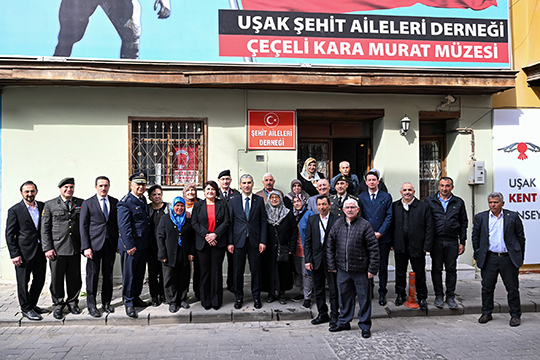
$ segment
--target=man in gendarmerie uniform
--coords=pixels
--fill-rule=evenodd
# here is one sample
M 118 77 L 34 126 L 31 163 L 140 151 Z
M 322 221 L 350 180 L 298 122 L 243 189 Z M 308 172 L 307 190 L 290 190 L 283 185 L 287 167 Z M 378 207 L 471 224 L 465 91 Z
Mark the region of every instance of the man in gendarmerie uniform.
M 150 231 L 150 222 L 148 212 L 147 200 L 144 195 L 146 188 L 147 181 L 144 173 L 139 172 L 130 176 L 131 186 L 131 191 L 118 202 L 118 224 L 120 235 L 118 246 L 121 256 L 123 283 L 123 298 L 127 317 L 135 318 L 139 317 L 134 307 L 145 307 L 151 304 L 140 299 L 142 291 L 148 254 L 148 250 L 151 244 Z
M 219 188 L 219 192 L 217 195 L 218 198 L 228 203 L 230 199 L 241 195 L 239 191 L 230 187 L 232 179 L 230 170 L 228 169 L 220 172 L 218 176 Z M 233 254 L 227 251 L 227 279 L 226 281 L 228 290 L 234 293 L 234 273 Z
M 63 319 L 63 311 L 66 305 L 72 314 L 81 314 L 78 304 L 78 297 L 82 285 L 81 272 L 81 245 L 79 225 L 80 213 L 83 199 L 74 197 L 74 177 L 63 178 L 59 183 L 60 196 L 46 202 L 42 214 L 41 240 L 44 253 L 49 260 L 51 271 L 51 283 L 50 288 L 53 304 L 55 308 L 53 314 L 54 318 Z M 67 297 L 64 301 L 64 281 L 66 285 Z

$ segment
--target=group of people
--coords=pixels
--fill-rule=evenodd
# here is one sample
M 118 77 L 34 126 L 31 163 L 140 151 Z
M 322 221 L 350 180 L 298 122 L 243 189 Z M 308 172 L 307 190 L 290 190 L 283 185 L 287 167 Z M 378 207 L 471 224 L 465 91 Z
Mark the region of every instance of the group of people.
M 234 308 L 241 309 L 244 304 L 244 271 L 247 257 L 251 274 L 251 292 L 255 309 L 262 308 L 261 293 L 267 293 L 266 302 L 287 303 L 286 292 L 294 288 L 293 274 L 297 273 L 302 285 L 301 294 L 293 299 L 309 309 L 314 293 L 318 314 L 311 322 L 315 324 L 329 323 L 332 332 L 350 329 L 357 297 L 359 305 L 359 326 L 365 339 L 371 336 L 371 308 L 375 274 L 379 277 L 378 302 L 382 307 L 387 304 L 388 263 L 390 251 L 394 251 L 396 269 L 395 306 L 405 303 L 407 270 L 409 262 L 416 275 L 417 298 L 421 309 L 427 309 L 425 255 L 429 252 L 432 259 L 432 277 L 436 307 L 458 308 L 455 298 L 457 257 L 465 250 L 468 221 L 464 201 L 453 193 L 453 180 L 446 176 L 439 180 L 439 192 L 421 201 L 416 197 L 413 185 L 406 181 L 400 188 L 401 199 L 393 202 L 390 194 L 383 190 L 379 170 L 371 169 L 361 183 L 356 175 L 350 175 L 350 165 L 346 162 L 340 163 L 340 173 L 329 181 L 316 171 L 318 162 L 310 157 L 286 194 L 274 187 L 275 179 L 269 172 L 262 177 L 263 189 L 253 194 L 254 178 L 246 173 L 239 178 L 240 191 L 233 189 L 230 171 L 225 169 L 218 176 L 218 183 L 210 180 L 203 184 L 204 199 L 198 199 L 196 185 L 187 185 L 182 194 L 169 203 L 163 201 L 163 189 L 158 184 L 148 188 L 145 173 L 134 173 L 130 178 L 131 191 L 120 200 L 108 195 L 111 181 L 103 175 L 95 180 L 96 195 L 84 201 L 73 196 L 75 182 L 73 178 L 64 178 L 58 185 L 61 195 L 44 203 L 35 200 L 38 190 L 32 181 L 25 182 L 20 189 L 23 200 L 8 210 L 6 239 L 16 273 L 21 311 L 29 320 L 40 320 L 44 311 L 36 305 L 45 280 L 46 257 L 51 269 L 51 293 L 55 318 L 63 319 L 65 309 L 79 315 L 78 298 L 81 287 L 80 253 L 86 257 L 86 286 L 88 313 L 95 318 L 101 316 L 96 303 L 100 270 L 103 277 L 101 293 L 102 310 L 111 313 L 113 271 L 117 250 L 120 254 L 123 284 L 122 294 L 126 315 L 133 318 L 138 316 L 136 308 L 167 303 L 171 314 L 189 306 L 186 300 L 193 267 L 193 291 L 205 309 L 219 309 L 223 304 L 223 263 L 226 253 L 228 260 L 227 288 L 235 294 Z M 501 193 L 491 193 L 488 198 L 490 210 L 476 215 L 473 230 L 474 257 L 482 271 L 482 315 L 478 322 L 485 323 L 492 319 L 494 289 L 499 272 L 507 288 L 512 327 L 519 325 L 521 314 L 518 279 L 519 269 L 524 259 L 525 239 L 521 220 L 515 212 L 503 210 L 504 200 Z M 151 303 L 140 298 L 147 267 Z M 446 292 L 443 286 L 442 269 L 446 271 Z M 330 310 L 326 303 L 326 287 L 329 292 Z M 145 191 L 151 200 L 147 204 Z

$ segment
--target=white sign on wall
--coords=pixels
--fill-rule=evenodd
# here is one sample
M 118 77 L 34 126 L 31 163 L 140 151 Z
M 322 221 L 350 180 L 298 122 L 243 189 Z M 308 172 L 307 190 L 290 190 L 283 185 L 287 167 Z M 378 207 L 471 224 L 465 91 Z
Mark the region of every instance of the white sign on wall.
M 540 109 L 496 109 L 494 113 L 493 136 L 493 156 L 494 190 L 502 193 L 505 197 L 505 208 L 518 212 L 523 221 L 526 239 L 525 264 L 540 264 L 540 201 L 538 188 L 540 183 Z

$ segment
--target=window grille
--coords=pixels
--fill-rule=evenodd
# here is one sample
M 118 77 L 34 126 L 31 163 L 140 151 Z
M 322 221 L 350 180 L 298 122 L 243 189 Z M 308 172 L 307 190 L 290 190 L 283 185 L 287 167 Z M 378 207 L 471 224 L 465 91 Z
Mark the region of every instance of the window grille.
M 140 171 L 146 173 L 149 185 L 158 184 L 164 186 L 183 186 L 190 183 L 195 183 L 198 187 L 203 185 L 205 177 L 205 157 L 206 153 L 205 130 L 205 119 L 191 119 L 151 120 L 131 119 L 131 173 Z
M 420 144 L 420 196 L 421 200 L 422 200 L 431 195 L 437 193 L 438 189 L 438 181 L 442 175 L 442 160 L 441 141 L 423 141 Z

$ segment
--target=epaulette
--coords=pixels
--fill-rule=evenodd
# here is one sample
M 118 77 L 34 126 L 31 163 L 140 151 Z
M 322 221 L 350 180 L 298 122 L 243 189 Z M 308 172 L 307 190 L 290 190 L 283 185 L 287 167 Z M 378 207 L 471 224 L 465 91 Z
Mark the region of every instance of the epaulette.
M 124 201 L 124 203 L 127 199 L 129 194 L 126 194 L 125 196 L 120 199 L 120 201 Z

